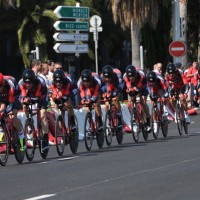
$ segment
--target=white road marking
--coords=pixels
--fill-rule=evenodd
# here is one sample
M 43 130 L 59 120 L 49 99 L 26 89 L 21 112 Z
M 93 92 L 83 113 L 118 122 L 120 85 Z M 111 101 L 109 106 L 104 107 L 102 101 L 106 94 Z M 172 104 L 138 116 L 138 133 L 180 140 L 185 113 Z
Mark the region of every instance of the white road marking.
M 200 157 L 198 157 L 188 160 L 184 160 L 180 162 L 174 163 L 168 165 L 164 165 L 159 167 L 146 170 L 142 170 L 134 173 L 126 174 L 121 176 L 115 177 L 108 179 L 103 180 L 95 183 L 93 183 L 86 185 L 80 186 L 75 188 L 67 189 L 64 191 L 58 193 L 60 193 L 73 191 L 83 189 L 92 187 L 97 185 L 104 184 L 110 182 L 115 181 L 129 177 L 134 176 L 139 174 L 143 174 L 152 172 L 168 168 L 176 167 L 177 166 L 187 163 L 198 160 L 200 159 Z
M 30 198 L 26 199 L 23 200 L 38 200 L 47 198 L 51 197 L 56 196 L 56 192 L 55 194 L 47 194 L 43 195 Z
M 48 161 L 46 161 L 38 163 L 39 164 L 45 164 L 54 162 L 59 161 L 70 160 L 80 157 L 78 156 L 73 156 L 75 157 L 70 157 L 57 159 Z

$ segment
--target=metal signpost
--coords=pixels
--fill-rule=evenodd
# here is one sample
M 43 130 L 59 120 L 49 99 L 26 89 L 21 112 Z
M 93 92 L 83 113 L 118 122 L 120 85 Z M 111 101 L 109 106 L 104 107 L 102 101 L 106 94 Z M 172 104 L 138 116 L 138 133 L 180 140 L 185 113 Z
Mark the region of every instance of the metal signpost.
M 100 26 L 102 22 L 102 19 L 97 15 L 93 15 L 90 19 L 90 25 L 93 27 L 90 27 L 90 32 L 93 32 L 93 37 L 95 44 L 95 57 L 96 69 L 96 73 L 98 73 L 98 32 L 100 32 L 104 29 L 101 27 Z

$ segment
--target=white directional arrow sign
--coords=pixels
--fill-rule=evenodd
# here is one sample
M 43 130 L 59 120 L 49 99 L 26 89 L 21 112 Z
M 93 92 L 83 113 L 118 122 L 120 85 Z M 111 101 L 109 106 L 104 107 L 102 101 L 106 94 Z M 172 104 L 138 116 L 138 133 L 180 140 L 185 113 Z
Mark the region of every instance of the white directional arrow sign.
M 60 33 L 55 33 L 53 36 L 53 38 L 57 41 L 88 41 L 88 34 L 74 34 L 66 33 L 58 32 Z
M 53 47 L 56 52 L 59 53 L 88 53 L 88 44 L 70 44 L 62 43 L 58 43 Z

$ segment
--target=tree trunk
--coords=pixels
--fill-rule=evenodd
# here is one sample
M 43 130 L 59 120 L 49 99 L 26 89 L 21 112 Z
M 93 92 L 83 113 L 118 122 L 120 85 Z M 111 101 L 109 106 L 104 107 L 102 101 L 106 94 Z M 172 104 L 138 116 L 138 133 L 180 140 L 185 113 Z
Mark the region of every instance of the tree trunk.
M 139 33 L 140 29 L 139 26 L 140 28 L 139 24 L 132 19 L 131 24 L 131 41 L 132 57 L 132 65 L 137 66 L 141 67 L 140 66 L 140 52 L 139 48 L 140 50 L 139 44 L 140 46 L 139 39 Z
M 186 47 L 187 50 L 187 45 L 188 47 L 187 42 L 187 0 L 181 0 L 180 3 L 180 11 L 181 27 L 181 40 L 185 43 Z M 186 53 L 181 59 L 182 65 L 185 66 L 188 62 L 188 55 L 186 50 Z

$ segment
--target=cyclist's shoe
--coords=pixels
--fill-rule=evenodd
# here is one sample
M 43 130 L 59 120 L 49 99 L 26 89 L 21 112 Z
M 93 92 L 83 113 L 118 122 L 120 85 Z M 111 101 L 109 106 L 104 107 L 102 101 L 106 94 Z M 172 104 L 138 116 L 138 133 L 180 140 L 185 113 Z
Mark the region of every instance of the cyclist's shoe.
M 21 138 L 20 141 L 20 151 L 25 151 L 26 147 L 26 143 L 25 138 Z
M 190 116 L 189 118 L 188 113 L 185 113 L 185 119 L 187 124 L 190 124 Z
M 149 134 L 151 131 L 151 127 L 150 120 L 151 119 L 147 118 L 147 124 L 146 122 L 147 125 L 146 130 Z
M 157 133 L 158 131 L 158 124 L 156 123 L 154 123 L 153 128 L 154 133 Z
M 165 106 L 163 109 L 163 117 L 167 117 L 169 115 L 167 110 Z
M 49 148 L 49 141 L 48 134 L 44 134 L 42 141 L 42 150 L 43 152 L 48 150 Z
M 4 140 L 4 132 L 0 132 L 0 142 L 3 142 Z
M 123 125 L 121 117 L 119 118 L 118 119 L 117 129 L 121 130 L 123 127 Z
M 138 132 L 138 128 L 137 123 L 133 122 L 133 132 L 136 133 Z

